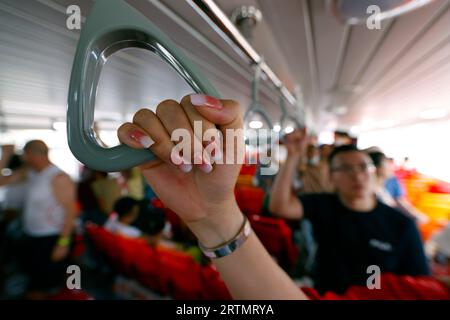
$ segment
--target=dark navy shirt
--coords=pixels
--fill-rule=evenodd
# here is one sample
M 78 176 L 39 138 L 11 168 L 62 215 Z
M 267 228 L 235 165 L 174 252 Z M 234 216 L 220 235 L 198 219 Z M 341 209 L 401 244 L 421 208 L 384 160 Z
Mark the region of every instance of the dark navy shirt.
M 344 207 L 336 194 L 322 193 L 324 194 L 306 194 L 299 197 L 304 209 L 305 217 L 311 221 L 313 228 L 314 236 L 318 246 L 313 275 L 316 289 L 321 293 L 330 290 L 342 294 L 350 285 L 366 285 L 368 279 L 373 273 L 367 271 L 368 266 L 377 265 L 382 273 L 387 272 L 403 275 L 428 275 L 429 271 L 420 236 L 414 221 L 397 210 L 378 201 L 376 206 L 371 212 L 357 212 Z

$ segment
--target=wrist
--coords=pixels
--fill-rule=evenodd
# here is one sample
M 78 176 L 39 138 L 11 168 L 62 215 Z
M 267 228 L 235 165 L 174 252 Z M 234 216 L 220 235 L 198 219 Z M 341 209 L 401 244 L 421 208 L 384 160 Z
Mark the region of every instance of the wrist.
M 208 210 L 208 215 L 203 219 L 193 222 L 186 223 L 188 226 L 195 235 L 200 243 L 205 247 L 210 248 L 214 248 L 235 237 L 243 225 L 244 217 L 235 201 L 231 201 L 230 203 L 216 207 L 210 207 Z
M 63 247 L 67 247 L 71 244 L 71 240 L 69 236 L 60 236 L 57 241 L 57 246 Z
M 288 155 L 285 162 L 287 164 L 285 165 L 291 166 L 296 168 L 297 166 L 300 162 L 303 157 L 303 153 L 299 152 L 295 153 L 288 154 Z

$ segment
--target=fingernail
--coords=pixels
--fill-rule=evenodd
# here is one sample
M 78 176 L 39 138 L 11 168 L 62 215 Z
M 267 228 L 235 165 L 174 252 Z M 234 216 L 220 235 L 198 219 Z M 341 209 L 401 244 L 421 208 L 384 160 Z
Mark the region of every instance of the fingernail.
M 207 163 L 205 163 L 199 166 L 200 170 L 206 173 L 210 173 L 213 169 L 212 165 Z
M 191 171 L 193 167 L 192 166 L 191 164 L 182 164 L 180 165 L 179 166 L 180 170 L 185 173 L 187 173 Z
M 192 104 L 197 107 L 204 106 L 216 109 L 222 109 L 223 105 L 221 101 L 213 97 L 202 94 L 193 94 L 189 96 Z
M 129 136 L 134 140 L 141 144 L 144 148 L 148 148 L 154 144 L 156 142 L 151 139 L 151 138 L 140 131 L 136 130 L 135 130 L 131 132 Z

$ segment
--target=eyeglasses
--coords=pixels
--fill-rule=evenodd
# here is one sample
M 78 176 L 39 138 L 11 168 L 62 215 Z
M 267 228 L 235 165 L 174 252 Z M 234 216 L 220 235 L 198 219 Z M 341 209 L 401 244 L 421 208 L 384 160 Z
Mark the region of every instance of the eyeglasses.
M 376 167 L 372 164 L 366 163 L 360 163 L 362 164 L 351 166 L 353 165 L 344 165 L 337 167 L 331 168 L 332 173 L 333 172 L 341 172 L 348 175 L 361 172 L 362 173 L 367 173 L 374 172 Z

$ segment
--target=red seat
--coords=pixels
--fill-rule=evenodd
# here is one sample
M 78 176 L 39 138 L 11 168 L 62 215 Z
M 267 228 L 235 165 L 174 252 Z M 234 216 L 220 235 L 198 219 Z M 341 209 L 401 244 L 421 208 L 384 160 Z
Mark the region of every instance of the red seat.
M 255 164 L 243 164 L 242 166 L 239 174 L 241 175 L 245 175 L 254 176 L 257 170 L 257 165 Z
M 294 266 L 297 260 L 298 254 L 298 250 L 293 241 L 292 236 L 292 232 L 284 220 L 280 219 L 259 216 L 257 215 L 253 215 L 248 217 L 253 229 L 269 253 L 277 258 L 280 265 L 287 270 Z
M 235 188 L 235 195 L 237 203 L 242 212 L 247 215 L 261 215 L 263 206 L 265 193 L 263 189 L 254 187 L 246 186 L 240 186 Z
M 91 239 L 94 245 L 106 258 L 112 265 L 116 271 L 123 273 L 128 275 L 131 271 L 130 267 L 131 263 L 126 257 L 125 251 L 128 246 L 127 241 L 128 239 L 115 235 L 102 227 L 96 226 L 90 223 L 86 228 L 86 230 Z
M 450 194 L 450 183 L 442 182 L 436 182 L 436 183 L 429 186 L 429 188 L 428 192 L 433 193 L 437 193 Z
M 327 292 L 322 296 L 318 295 L 314 289 L 308 288 L 304 291 L 311 299 L 332 300 L 450 300 L 450 290 L 444 284 L 432 277 L 428 276 L 402 276 L 386 273 L 381 275 L 381 289 L 370 289 L 364 286 L 351 286 L 342 296 L 332 292 Z
M 163 210 L 164 210 L 165 215 L 168 222 L 170 223 L 171 227 L 172 234 L 173 234 L 175 238 L 178 236 L 183 234 L 183 229 L 182 222 L 178 215 L 174 212 L 165 206 L 160 199 L 154 199 L 152 200 L 152 204 L 155 208 L 159 208 Z
M 116 242 L 116 236 L 103 228 L 100 227 L 95 230 L 96 235 L 97 243 L 100 249 L 112 263 L 117 263 L 120 259 L 122 254 L 119 249 Z
M 116 270 L 129 277 L 134 277 L 136 273 L 136 268 L 137 260 L 140 255 L 147 250 L 148 247 L 145 241 L 142 239 L 127 238 L 119 235 L 115 235 L 116 239 L 116 247 L 120 255 L 114 262 L 115 264 Z
M 180 252 L 159 247 L 157 248 L 161 271 L 160 275 L 167 281 L 169 294 L 175 299 L 179 300 L 190 299 L 201 299 L 202 295 L 202 287 L 201 270 L 199 266 L 190 255 Z
M 136 280 L 148 288 L 163 295 L 168 295 L 168 281 L 163 273 L 159 256 L 158 251 L 154 248 L 147 247 L 138 254 L 135 258 L 135 269 L 136 271 L 135 276 Z
M 83 235 L 77 234 L 76 234 L 74 238 L 74 242 L 73 249 L 71 253 L 71 257 L 74 258 L 78 258 L 84 254 L 86 250 L 85 242 L 84 239 Z
M 93 300 L 95 299 L 86 292 L 82 290 L 78 290 L 74 289 L 72 290 L 65 288 L 54 294 L 47 298 L 49 299 L 47 300 Z
M 203 286 L 203 299 L 210 300 L 233 300 L 225 284 L 220 275 L 213 265 L 212 265 L 202 267 L 201 274 Z

